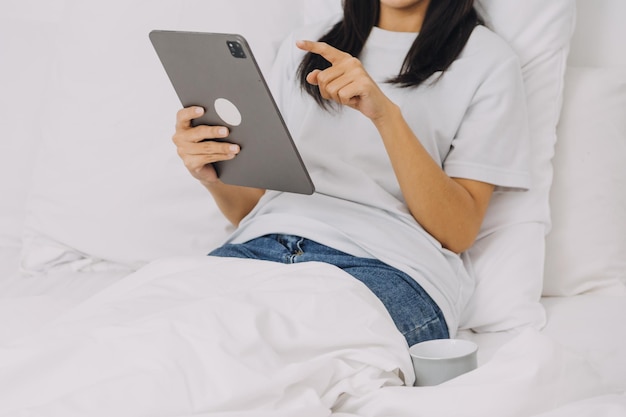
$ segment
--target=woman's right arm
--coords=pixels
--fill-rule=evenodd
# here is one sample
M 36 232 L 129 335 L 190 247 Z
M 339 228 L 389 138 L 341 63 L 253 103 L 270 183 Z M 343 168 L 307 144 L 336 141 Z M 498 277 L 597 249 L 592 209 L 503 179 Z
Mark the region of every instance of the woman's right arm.
M 173 141 L 177 147 L 178 154 L 193 177 L 200 181 L 211 193 L 221 211 L 230 222 L 236 226 L 255 206 L 266 190 L 224 184 L 218 178 L 212 163 L 232 159 L 240 152 L 239 146 L 231 143 L 213 141 L 209 139 L 222 139 L 228 137 L 229 132 L 227 128 L 222 126 L 200 126 L 192 127 L 191 121 L 201 116 L 205 111 L 200 107 L 189 107 L 180 110 L 177 114 L 176 131 L 173 137 Z

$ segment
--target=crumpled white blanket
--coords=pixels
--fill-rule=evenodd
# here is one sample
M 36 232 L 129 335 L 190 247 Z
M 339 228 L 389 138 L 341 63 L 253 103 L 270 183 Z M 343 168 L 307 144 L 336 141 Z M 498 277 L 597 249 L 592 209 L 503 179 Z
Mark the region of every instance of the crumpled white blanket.
M 0 416 L 130 416 L 369 416 L 526 416 L 554 409 L 569 402 L 609 392 L 587 362 L 533 331 L 526 331 L 502 348 L 489 363 L 472 372 L 437 387 L 419 388 L 401 386 L 413 383 L 413 373 L 407 347 L 381 303 L 362 284 L 335 267 L 317 263 L 286 265 L 259 261 L 202 257 L 183 257 L 154 262 L 89 299 L 36 333 L 0 346 Z

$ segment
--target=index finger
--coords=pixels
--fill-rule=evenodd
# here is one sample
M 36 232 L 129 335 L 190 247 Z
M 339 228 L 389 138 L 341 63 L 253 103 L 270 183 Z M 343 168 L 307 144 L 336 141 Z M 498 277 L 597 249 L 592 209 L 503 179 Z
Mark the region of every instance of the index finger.
M 299 48 L 305 51 L 320 55 L 332 64 L 336 63 L 340 60 L 350 56 L 350 55 L 324 42 L 317 42 L 304 40 L 300 40 L 295 43 Z
M 196 106 L 192 106 L 181 109 L 177 112 L 176 119 L 176 128 L 187 128 L 191 127 L 191 120 L 200 117 L 204 112 L 204 108 Z

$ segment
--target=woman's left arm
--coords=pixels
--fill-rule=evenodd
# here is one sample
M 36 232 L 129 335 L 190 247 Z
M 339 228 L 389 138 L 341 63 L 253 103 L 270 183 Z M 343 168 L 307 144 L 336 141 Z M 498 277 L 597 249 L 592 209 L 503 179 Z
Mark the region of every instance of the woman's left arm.
M 297 45 L 304 50 L 321 55 L 331 63 L 331 67 L 322 71 L 316 70 L 307 75 L 307 81 L 319 87 L 322 97 L 353 108 L 361 112 L 373 122 L 380 134 L 390 159 L 408 208 L 417 222 L 446 248 L 457 253 L 463 252 L 473 244 L 481 225 L 494 188 L 492 184 L 472 180 L 449 177 L 427 152 L 405 120 L 399 107 L 384 94 L 363 68 L 359 60 L 324 43 L 307 41 L 299 41 Z
M 449 177 L 427 152 L 408 125 L 397 106 L 390 102 L 389 107 L 381 116 L 373 121 L 381 135 L 409 210 L 415 219 L 446 248 L 457 253 L 467 250 L 473 243 L 478 233 L 487 209 L 494 188 L 492 184 L 466 179 Z

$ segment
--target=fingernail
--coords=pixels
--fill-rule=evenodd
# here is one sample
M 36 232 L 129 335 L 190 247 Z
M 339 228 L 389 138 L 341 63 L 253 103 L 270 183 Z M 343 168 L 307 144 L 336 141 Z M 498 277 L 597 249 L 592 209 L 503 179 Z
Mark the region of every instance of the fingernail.
M 224 136 L 228 135 L 228 130 L 225 128 L 221 128 L 218 130 L 218 134 L 222 136 Z
M 195 109 L 195 113 L 197 114 L 201 114 L 204 113 L 204 109 L 200 107 L 196 107 Z
M 235 153 L 239 152 L 239 148 L 240 149 L 238 145 L 230 145 L 229 148 L 229 150 Z

